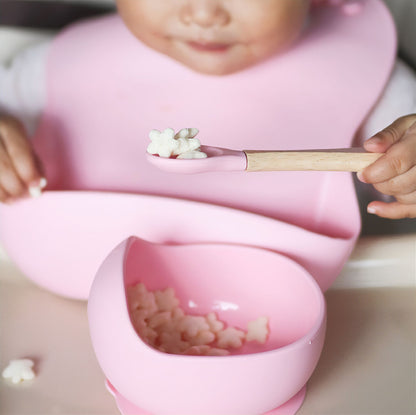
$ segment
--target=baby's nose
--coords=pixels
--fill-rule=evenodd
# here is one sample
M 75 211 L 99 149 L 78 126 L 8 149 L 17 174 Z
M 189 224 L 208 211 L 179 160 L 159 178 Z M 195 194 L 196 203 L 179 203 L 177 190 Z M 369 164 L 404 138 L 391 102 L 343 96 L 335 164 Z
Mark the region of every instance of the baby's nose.
M 214 26 L 224 26 L 228 24 L 230 20 L 230 15 L 229 13 L 220 0 L 187 0 L 184 5 L 181 11 L 181 20 L 187 25 L 194 24 L 204 28 Z

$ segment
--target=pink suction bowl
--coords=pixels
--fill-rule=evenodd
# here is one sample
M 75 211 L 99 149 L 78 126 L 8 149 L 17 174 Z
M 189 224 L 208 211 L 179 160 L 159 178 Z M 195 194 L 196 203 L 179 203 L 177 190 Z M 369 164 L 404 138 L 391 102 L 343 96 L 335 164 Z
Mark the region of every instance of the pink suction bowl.
M 137 237 L 130 237 L 115 248 L 103 262 L 97 273 L 91 289 L 88 304 L 88 313 L 92 343 L 99 362 L 110 383 L 113 394 L 118 395 L 140 414 L 177 415 L 248 415 L 269 413 L 301 392 L 317 364 L 324 343 L 326 316 L 325 301 L 320 287 L 305 269 L 286 257 L 267 250 L 244 246 L 221 244 L 203 244 L 168 246 L 158 245 L 146 246 Z M 186 313 L 203 315 L 214 310 L 220 319 L 232 326 L 245 328 L 248 321 L 264 315 L 269 317 L 270 339 L 263 345 L 246 345 L 237 354 L 223 357 L 174 355 L 160 352 L 144 343 L 134 329 L 130 319 L 126 299 L 126 287 L 142 282 L 151 290 L 173 287 Z

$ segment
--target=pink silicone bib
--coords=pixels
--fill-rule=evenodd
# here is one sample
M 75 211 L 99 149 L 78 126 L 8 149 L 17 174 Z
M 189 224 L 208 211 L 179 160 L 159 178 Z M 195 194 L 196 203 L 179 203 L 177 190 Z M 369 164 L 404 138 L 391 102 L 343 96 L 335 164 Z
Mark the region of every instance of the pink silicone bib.
M 208 173 L 196 175 L 176 175 L 160 171 L 146 161 L 147 133 L 153 128 L 194 126 L 199 128 L 203 143 L 234 148 L 276 149 L 332 147 L 346 147 L 381 93 L 394 61 L 395 33 L 391 17 L 380 0 L 363 0 L 361 11 L 352 15 L 344 12 L 342 7 L 329 7 L 316 10 L 304 35 L 290 51 L 242 72 L 222 78 L 200 75 L 147 48 L 130 35 L 118 17 L 112 16 L 72 26 L 55 40 L 49 59 L 47 107 L 35 139 L 36 146 L 45 164 L 52 189 L 99 190 L 169 196 L 186 200 L 200 201 L 250 212 L 277 224 L 257 230 L 251 218 L 231 228 L 233 213 L 217 216 L 213 206 L 211 212 L 200 204 L 189 204 L 190 220 L 174 209 L 184 209 L 166 199 L 126 198 L 109 193 L 85 195 L 85 200 L 76 193 L 58 193 L 37 201 L 26 201 L 10 208 L 5 206 L 0 218 L 3 243 L 11 256 L 27 275 L 47 287 L 64 295 L 86 298 L 96 269 L 109 250 L 122 239 L 132 234 L 155 241 L 234 241 L 273 248 L 288 255 L 307 267 L 324 290 L 330 286 L 350 253 L 360 230 L 360 221 L 353 184 L 349 173 L 295 172 L 234 173 Z M 192 223 L 203 220 L 205 227 L 188 227 Z M 291 238 L 279 229 L 290 229 Z M 136 224 L 146 223 L 146 230 Z

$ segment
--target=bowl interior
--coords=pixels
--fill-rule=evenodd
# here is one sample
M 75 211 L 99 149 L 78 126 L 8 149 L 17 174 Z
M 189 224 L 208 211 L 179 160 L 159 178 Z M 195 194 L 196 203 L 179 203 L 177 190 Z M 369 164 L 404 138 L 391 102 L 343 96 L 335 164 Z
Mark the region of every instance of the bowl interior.
M 138 239 L 129 248 L 125 262 L 124 279 L 125 288 L 141 282 L 145 284 L 148 290 L 161 290 L 172 287 L 180 301 L 180 305 L 188 315 L 205 315 L 213 311 L 217 314 L 218 318 L 229 326 L 247 330 L 247 323 L 263 316 L 269 319 L 269 337 L 265 344 L 249 342 L 232 354 L 254 353 L 277 349 L 290 344 L 317 330 L 323 316 L 324 302 L 322 293 L 313 278 L 300 266 L 288 258 L 271 251 L 239 245 L 210 244 L 179 245 L 175 246 L 144 244 Z

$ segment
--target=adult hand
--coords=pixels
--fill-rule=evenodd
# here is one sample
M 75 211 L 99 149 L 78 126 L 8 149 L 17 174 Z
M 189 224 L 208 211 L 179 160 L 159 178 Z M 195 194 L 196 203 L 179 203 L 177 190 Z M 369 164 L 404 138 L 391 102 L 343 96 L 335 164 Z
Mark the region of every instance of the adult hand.
M 389 203 L 378 201 L 371 202 L 367 207 L 367 211 L 382 217 L 394 219 L 405 218 L 416 218 L 416 114 L 411 114 L 398 119 L 364 143 L 364 148 L 370 152 L 381 152 L 386 154 L 357 174 L 358 178 L 363 182 L 372 184 L 380 193 L 394 196 L 396 201 Z

